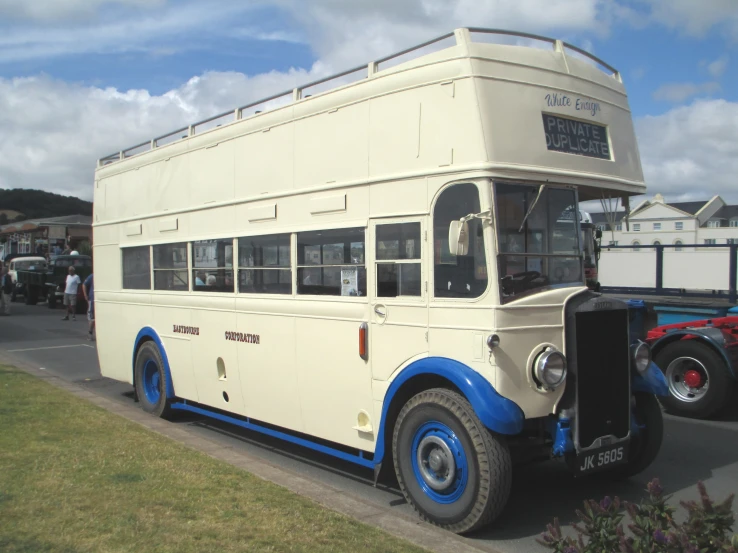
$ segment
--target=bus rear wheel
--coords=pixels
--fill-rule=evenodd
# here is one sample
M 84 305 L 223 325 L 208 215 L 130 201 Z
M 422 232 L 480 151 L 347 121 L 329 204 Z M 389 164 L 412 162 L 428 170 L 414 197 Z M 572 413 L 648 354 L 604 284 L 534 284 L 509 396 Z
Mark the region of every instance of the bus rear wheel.
M 157 346 L 152 341 L 147 341 L 137 351 L 134 373 L 136 395 L 143 410 L 162 418 L 167 418 L 171 413 L 171 409 L 166 392 L 166 377 L 163 360 Z
M 413 397 L 404 405 L 395 424 L 392 444 L 395 469 L 400 487 L 407 500 L 425 521 L 457 533 L 469 532 L 492 522 L 502 511 L 509 497 L 512 477 L 512 465 L 509 451 L 505 442 L 484 427 L 464 397 L 452 391 L 438 388 L 422 392 Z

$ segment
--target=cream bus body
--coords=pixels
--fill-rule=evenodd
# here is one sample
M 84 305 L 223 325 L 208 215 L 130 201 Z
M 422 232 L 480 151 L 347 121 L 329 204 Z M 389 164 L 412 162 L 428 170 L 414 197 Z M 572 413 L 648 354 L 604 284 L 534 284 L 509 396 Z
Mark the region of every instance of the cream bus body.
M 629 106 L 619 74 L 610 74 L 570 53 L 556 40 L 549 50 L 473 41 L 484 33 L 462 29 L 450 35 L 453 45 L 386 69 L 374 62 L 366 66 L 363 79 L 308 98 L 301 88 L 270 111 L 236 110 L 217 126 L 200 133 L 194 126 L 178 132 L 185 137 L 164 145 L 162 140 L 140 145 L 140 153 L 115 155 L 100 161 L 95 177 L 94 254 L 98 347 L 102 375 L 133 384 L 136 350 L 142 341 L 155 337 L 171 375 L 166 394 L 180 402 L 211 408 L 357 450 L 367 466 L 377 465 L 390 454 L 393 422 L 401 406 L 389 400 L 448 383 L 454 369 L 424 370 L 423 360 L 436 359 L 464 365 L 489 384 L 495 393 L 516 405 L 525 420 L 554 416 L 567 386 L 547 391 L 530 371 L 536 355 L 547 347 L 565 352 L 565 304 L 586 289 L 582 280 L 506 298 L 501 287 L 499 212 L 492 183 L 532 185 L 531 191 L 570 190 L 581 199 L 641 194 L 645 189 Z M 433 219 L 444 192 L 455 185 L 478 198 L 473 272 L 465 273 L 466 283 L 451 282 L 456 259 L 449 253 L 448 222 Z M 544 129 L 545 113 L 607 128 L 605 159 L 550 149 Z M 148 288 L 131 290 L 124 282 L 123 254 L 148 258 Z M 340 295 L 310 293 L 307 275 L 341 275 Z M 279 242 L 279 266 L 254 265 L 252 243 Z M 247 289 L 260 270 L 279 270 L 280 294 Z M 410 296 L 377 279 L 409 274 Z M 217 276 L 222 291 L 209 291 L 200 284 L 198 268 Z M 156 255 L 188 252 L 171 268 Z M 201 260 L 215 252 L 220 261 L 210 268 Z M 320 238 L 324 235 L 344 244 L 344 252 Z M 155 289 L 178 278 L 179 290 Z M 485 421 L 498 415 L 480 414 L 474 397 L 466 397 Z M 488 428 L 503 434 L 508 415 L 500 415 L 500 428 Z M 464 384 L 451 381 L 451 388 L 464 394 Z M 478 526 L 442 524 L 461 531 Z M 368 333 L 367 352 L 359 352 Z M 156 247 L 180 243 L 180 249 Z

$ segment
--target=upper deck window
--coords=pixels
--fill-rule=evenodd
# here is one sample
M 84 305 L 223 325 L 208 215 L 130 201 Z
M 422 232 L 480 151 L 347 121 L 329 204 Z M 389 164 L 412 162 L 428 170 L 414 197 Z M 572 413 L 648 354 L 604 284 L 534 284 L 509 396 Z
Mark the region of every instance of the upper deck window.
M 187 263 L 187 243 L 157 245 L 153 247 L 154 261 L 154 290 L 182 290 L 187 291 L 189 287 Z
M 479 193 L 476 185 L 469 183 L 451 185 L 441 193 L 435 206 L 433 223 L 434 227 L 434 293 L 435 297 L 458 298 L 475 298 L 481 296 L 487 288 L 488 280 L 482 220 L 473 218 L 469 222 L 469 246 L 467 255 L 450 255 L 448 239 L 450 221 L 461 219 L 467 215 L 480 213 Z
M 279 234 L 279 235 L 246 237 L 239 239 L 239 292 L 246 293 L 281 294 L 292 294 L 292 282 L 290 234 Z
M 365 239 L 365 228 L 351 228 L 349 229 L 331 230 L 297 233 L 297 240 L 297 290 L 298 294 L 330 295 L 341 296 L 366 296 Z
M 582 259 L 579 241 L 578 218 L 574 216 L 578 211 L 575 190 L 543 186 L 495 183 L 495 192 L 498 234 L 498 260 L 502 301 L 551 286 L 574 285 L 583 283 Z
M 219 239 L 217 240 L 208 240 L 196 241 L 192 243 L 192 265 L 193 291 L 222 292 L 234 292 L 233 255 L 233 239 Z

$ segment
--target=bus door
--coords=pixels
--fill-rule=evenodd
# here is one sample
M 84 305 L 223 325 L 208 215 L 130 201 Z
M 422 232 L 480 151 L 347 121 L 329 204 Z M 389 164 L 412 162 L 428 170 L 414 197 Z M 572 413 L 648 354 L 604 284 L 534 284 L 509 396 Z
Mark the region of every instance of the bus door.
M 427 246 L 425 220 L 418 217 L 378 219 L 370 223 L 370 234 L 374 278 L 370 280 L 369 294 L 371 298 L 370 355 L 373 379 L 377 385 L 388 380 L 397 369 L 410 359 L 427 353 L 428 305 L 426 251 Z M 377 411 L 375 407 L 375 418 L 379 416 Z

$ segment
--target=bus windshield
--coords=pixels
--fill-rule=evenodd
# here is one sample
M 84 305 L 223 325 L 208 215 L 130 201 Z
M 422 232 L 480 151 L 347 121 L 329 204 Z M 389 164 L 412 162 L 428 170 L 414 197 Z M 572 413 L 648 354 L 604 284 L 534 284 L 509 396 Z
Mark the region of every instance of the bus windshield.
M 495 194 L 498 246 L 498 258 L 501 298 L 504 301 L 553 287 L 582 285 L 583 281 L 577 198 L 573 189 L 534 185 L 495 183 Z

